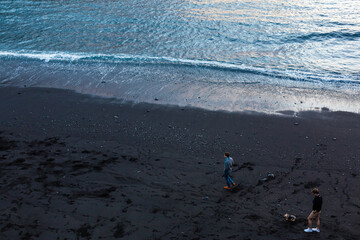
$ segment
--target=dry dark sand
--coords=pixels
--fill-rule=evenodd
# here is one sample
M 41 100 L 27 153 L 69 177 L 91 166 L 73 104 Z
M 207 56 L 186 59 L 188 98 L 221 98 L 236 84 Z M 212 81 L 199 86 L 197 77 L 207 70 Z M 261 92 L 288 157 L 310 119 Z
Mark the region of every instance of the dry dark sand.
M 133 105 L 109 99 L 96 98 L 62 90 L 27 88 L 0 88 L 0 152 L 1 194 L 0 239 L 232 239 L 360 239 L 360 192 L 359 188 L 360 164 L 360 116 L 347 113 L 317 112 L 302 112 L 296 117 L 289 113 L 286 117 L 255 114 L 213 112 L 196 109 L 144 104 Z M 311 187 L 319 187 L 324 199 L 322 217 L 321 233 L 304 233 L 306 218 L 310 211 L 313 197 L 310 193 Z M 230 151 L 237 164 L 232 175 L 239 186 L 232 192 L 224 190 L 222 174 L 224 151 Z M 297 215 L 297 222 L 293 224 L 284 221 L 282 215 L 287 212 Z M 264 182 L 260 181 L 272 172 L 276 178 Z

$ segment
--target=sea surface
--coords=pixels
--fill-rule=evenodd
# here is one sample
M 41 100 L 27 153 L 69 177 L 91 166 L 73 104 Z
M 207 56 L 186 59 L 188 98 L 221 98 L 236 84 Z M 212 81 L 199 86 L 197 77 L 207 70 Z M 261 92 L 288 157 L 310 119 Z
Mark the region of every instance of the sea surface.
M 215 110 L 250 111 L 273 113 L 286 110 L 300 111 L 326 108 L 360 113 L 360 0 L 323 0 L 319 1 L 277 0 L 125 0 L 118 1 L 104 0 L 40 0 L 0 0 L 0 86 L 43 87 L 70 89 L 78 92 L 136 102 L 149 102 L 163 104 L 187 105 Z

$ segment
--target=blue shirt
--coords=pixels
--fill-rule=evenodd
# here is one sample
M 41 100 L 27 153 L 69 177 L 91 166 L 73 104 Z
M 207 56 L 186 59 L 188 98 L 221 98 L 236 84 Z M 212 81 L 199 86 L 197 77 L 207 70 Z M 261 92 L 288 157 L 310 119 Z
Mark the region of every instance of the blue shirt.
M 224 171 L 225 173 L 230 170 L 232 170 L 233 164 L 233 159 L 231 157 L 227 157 L 224 161 Z

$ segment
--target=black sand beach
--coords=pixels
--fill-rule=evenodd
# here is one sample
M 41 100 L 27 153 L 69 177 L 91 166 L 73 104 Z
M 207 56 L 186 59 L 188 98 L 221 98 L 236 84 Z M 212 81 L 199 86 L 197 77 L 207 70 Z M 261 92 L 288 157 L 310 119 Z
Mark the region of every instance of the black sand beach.
M 345 239 L 360 239 L 360 192 L 359 187 L 360 165 L 360 115 L 323 110 L 318 112 L 285 113 L 283 117 L 251 113 L 214 112 L 197 109 L 166 106 L 155 104 L 136 104 L 122 103 L 116 100 L 91 97 L 64 90 L 0 87 L 0 171 L 1 175 L 0 202 L 1 207 L 0 226 L 0 239 Z M 311 210 L 313 196 L 310 192 L 313 187 L 319 187 L 324 200 L 321 218 L 321 233 L 304 233 L 306 218 Z M 222 175 L 224 151 L 229 151 L 237 164 L 232 175 L 238 186 L 231 192 L 225 190 Z M 298 220 L 292 224 L 284 221 L 282 215 L 287 212 L 296 215 Z M 274 174 L 275 178 L 262 181 L 269 173 Z

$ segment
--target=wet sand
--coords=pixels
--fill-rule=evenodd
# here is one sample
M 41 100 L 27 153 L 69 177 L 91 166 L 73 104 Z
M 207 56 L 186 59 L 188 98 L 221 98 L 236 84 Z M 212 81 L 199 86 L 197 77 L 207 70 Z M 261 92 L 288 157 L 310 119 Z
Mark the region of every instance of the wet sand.
M 252 113 L 235 113 L 149 104 L 133 104 L 78 94 L 71 91 L 50 89 L 0 87 L 0 201 L 1 205 L 0 228 L 0 239 L 306 239 L 357 239 L 360 235 L 360 191 L 358 186 L 360 173 L 360 116 L 355 114 L 329 111 L 292 113 L 287 111 L 283 116 L 274 116 Z M 304 233 L 306 218 L 311 210 L 313 196 L 310 192 L 313 187 L 319 187 L 324 200 L 321 222 L 321 233 Z M 223 151 L 229 151 L 236 162 L 232 176 L 238 185 L 233 191 L 225 191 L 222 175 Z M 292 224 L 284 221 L 282 215 L 287 212 L 296 215 L 298 220 Z M 274 174 L 275 178 L 264 179 L 269 173 Z

